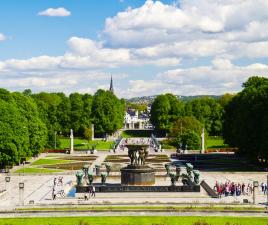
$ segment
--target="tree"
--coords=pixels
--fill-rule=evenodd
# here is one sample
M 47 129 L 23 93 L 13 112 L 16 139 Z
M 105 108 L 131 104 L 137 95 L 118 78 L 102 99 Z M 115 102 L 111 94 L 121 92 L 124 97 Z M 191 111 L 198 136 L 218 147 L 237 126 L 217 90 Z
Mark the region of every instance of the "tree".
M 236 95 L 227 93 L 225 94 L 218 99 L 218 102 L 223 108 L 228 105 L 228 104 L 232 99 L 232 98 Z
M 173 145 L 177 147 L 179 147 L 181 143 L 183 146 L 187 145 L 188 149 L 199 149 L 201 145 L 201 134 L 203 126 L 196 118 L 187 116 L 185 117 L 181 117 L 174 122 L 171 127 L 169 135 L 169 142 Z
M 32 95 L 37 105 L 39 113 L 39 115 L 41 119 L 45 124 L 47 128 L 47 140 L 46 147 L 54 147 L 55 132 L 61 132 L 65 130 L 61 123 L 65 119 L 59 118 L 62 114 L 64 117 L 64 113 L 59 113 L 59 108 L 61 108 L 63 94 L 59 93 L 60 94 L 54 93 L 48 93 L 43 92 L 36 94 Z
M 92 139 L 92 133 L 93 135 L 92 130 L 91 128 L 85 128 L 84 133 L 84 137 L 88 142 L 88 147 L 89 149 L 89 144 Z
M 250 77 L 243 85 L 244 89 L 242 91 L 232 98 L 232 100 L 226 105 L 225 110 L 223 132 L 225 142 L 231 146 L 234 146 L 239 148 L 241 154 L 247 155 L 253 158 L 261 158 L 267 161 L 268 157 L 268 85 L 268 79 L 261 77 Z
M 123 127 L 124 114 L 125 108 L 124 101 L 119 99 L 112 93 L 110 91 L 98 90 L 93 97 L 92 108 L 92 114 L 93 122 L 95 129 L 95 133 L 102 136 L 106 134 L 111 134 L 117 130 Z
M 186 103 L 185 110 L 185 115 L 189 116 L 193 116 L 197 119 L 203 124 L 204 124 L 206 130 L 209 134 L 210 135 L 217 136 L 222 134 L 222 122 L 223 108 L 215 99 L 206 97 L 204 97 L 200 98 L 194 99 Z
M 77 93 L 73 93 L 68 97 L 70 98 L 71 108 L 70 116 L 71 124 L 72 128 L 77 135 L 82 136 L 84 131 L 84 127 L 82 122 L 84 105 L 83 97 L 81 94 Z
M 168 97 L 165 95 L 158 95 L 152 104 L 151 111 L 151 117 L 150 119 L 152 123 L 155 127 L 155 129 L 159 130 L 163 130 L 167 131 L 169 128 L 169 119 L 168 115 L 171 108 Z
M 152 104 L 151 111 L 151 117 L 150 119 L 156 130 L 161 131 L 168 132 L 171 126 L 172 122 L 176 120 L 178 117 L 182 116 L 184 112 L 183 113 L 184 108 L 183 103 L 178 100 L 177 97 L 171 94 L 164 94 L 166 95 L 161 95 L 157 96 Z
M 22 114 L 18 108 L 18 106 L 14 100 L 11 93 L 4 89 L 0 89 L 0 149 L 0 166 L 3 167 L 7 165 L 19 164 L 21 157 L 27 157 L 29 154 L 29 134 L 27 125 L 27 121 L 24 114 Z
M 32 94 L 32 90 L 30 89 L 25 89 L 23 92 L 23 94 L 27 96 L 31 96 Z
M 84 106 L 83 111 L 82 122 L 84 129 L 89 128 L 87 127 L 91 127 L 92 121 L 92 103 L 93 99 L 92 95 L 86 94 L 84 94 L 82 98 L 83 100 Z
M 58 125 L 58 129 L 56 131 L 60 132 L 65 135 L 69 135 L 70 129 L 72 129 L 71 122 L 71 116 L 70 118 L 71 110 L 71 103 L 69 98 L 63 93 L 56 93 L 56 94 L 60 99 L 60 101 L 58 105 L 57 104 L 56 113 L 57 121 Z
M 147 110 L 147 107 L 148 105 L 144 103 L 135 103 L 127 102 L 126 107 L 132 109 L 137 110 L 135 111 L 143 112 Z
M 24 126 L 27 127 L 29 135 L 29 144 L 27 156 L 32 156 L 37 154 L 42 151 L 46 143 L 47 139 L 47 129 L 45 125 L 39 117 L 37 106 L 33 99 L 29 96 L 19 93 L 12 93 L 12 98 L 13 98 L 18 110 L 19 110 L 20 114 L 24 116 L 26 120 Z
M 181 145 L 185 147 L 185 149 L 187 145 L 187 149 L 196 150 L 200 149 L 201 143 L 200 135 L 195 132 L 191 130 L 186 130 L 182 135 L 178 135 L 174 140 L 175 146 L 178 147 Z

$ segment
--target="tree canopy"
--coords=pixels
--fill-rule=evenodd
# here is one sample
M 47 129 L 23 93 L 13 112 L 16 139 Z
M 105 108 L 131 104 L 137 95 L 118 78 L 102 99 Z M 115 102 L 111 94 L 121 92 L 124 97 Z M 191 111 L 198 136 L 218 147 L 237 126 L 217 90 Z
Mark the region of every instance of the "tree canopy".
M 125 103 L 123 100 L 119 100 L 111 91 L 98 90 L 93 97 L 92 106 L 92 116 L 96 134 L 100 135 L 111 134 L 117 130 L 118 129 L 123 127 L 124 116 L 125 108 Z
M 261 77 L 250 77 L 243 85 L 243 90 L 232 98 L 232 99 L 227 105 L 225 109 L 223 135 L 227 144 L 234 146 L 239 148 L 241 153 L 252 156 L 256 158 L 268 159 L 268 89 L 268 79 Z
M 222 134 L 222 117 L 224 112 L 224 108 L 217 99 L 207 97 L 203 97 L 190 100 L 186 102 L 183 102 L 175 96 L 171 94 L 166 94 L 157 96 L 152 104 L 151 117 L 151 121 L 157 130 L 163 130 L 169 132 L 173 122 L 179 118 L 185 116 L 190 116 L 194 117 L 202 123 L 209 134 L 214 136 Z
M 109 91 L 98 90 L 94 96 L 87 94 L 73 93 L 67 96 L 63 93 L 48 93 L 42 92 L 37 94 L 33 94 L 30 89 L 26 89 L 23 93 L 16 92 L 12 93 L 4 89 L 0 89 L 0 163 L 2 167 L 8 163 L 12 164 L 19 163 L 21 157 L 29 157 L 37 154 L 45 148 L 54 147 L 55 141 L 55 135 L 64 135 L 69 136 L 70 129 L 73 129 L 75 136 L 83 137 L 86 132 L 90 136 L 91 129 L 91 124 L 94 123 L 96 133 L 100 135 L 111 134 L 123 126 L 125 106 L 125 101 L 117 98 L 114 94 Z
M 11 93 L 5 90 L 1 89 L 0 92 L 0 156 L 1 167 L 8 164 L 15 164 L 19 163 L 22 157 L 27 157 L 35 155 L 42 151 L 47 140 L 47 130 L 45 125 L 39 117 L 38 110 L 36 104 L 32 98 L 26 95 L 19 93 Z
M 195 117 L 191 117 L 185 116 L 187 117 L 181 117 L 174 122 L 170 130 L 169 137 L 170 142 L 175 146 L 178 147 L 182 146 L 185 147 L 187 146 L 188 149 L 200 149 L 201 145 L 201 135 L 203 126 Z
M 157 96 L 152 104 L 151 109 L 151 121 L 157 131 L 158 130 L 168 132 L 173 122 L 179 117 L 183 115 L 183 105 L 181 101 L 177 99 L 174 95 L 170 94 L 164 94 L 166 95 L 161 95 Z

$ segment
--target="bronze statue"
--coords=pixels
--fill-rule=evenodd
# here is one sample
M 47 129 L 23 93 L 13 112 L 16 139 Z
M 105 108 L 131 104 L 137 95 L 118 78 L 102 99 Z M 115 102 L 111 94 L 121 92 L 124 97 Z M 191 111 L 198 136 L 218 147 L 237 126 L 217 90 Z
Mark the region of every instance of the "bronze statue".
M 147 158 L 149 153 L 146 147 L 141 145 L 142 146 L 137 146 L 140 148 L 135 147 L 135 149 L 131 149 L 131 146 L 128 146 L 129 150 L 128 151 L 128 155 L 130 159 L 130 164 L 133 165 L 137 166 L 141 165 L 145 165 L 146 158 Z
M 129 149 L 128 154 L 128 155 L 130 159 L 130 164 L 133 165 L 134 165 L 134 159 L 135 155 L 134 157 L 134 151 L 130 151 Z

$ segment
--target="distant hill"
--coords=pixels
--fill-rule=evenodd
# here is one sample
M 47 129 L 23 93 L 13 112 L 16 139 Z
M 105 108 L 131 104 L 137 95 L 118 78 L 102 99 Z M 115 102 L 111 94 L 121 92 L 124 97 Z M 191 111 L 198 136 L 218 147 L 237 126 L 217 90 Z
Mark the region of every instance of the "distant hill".
M 126 99 L 127 102 L 136 103 L 142 103 L 151 104 L 157 96 L 158 95 L 154 95 L 152 96 L 148 96 L 136 97 L 128 99 Z M 222 96 L 220 95 L 202 95 L 188 96 L 184 96 L 176 95 L 177 98 L 182 100 L 183 101 L 187 101 L 198 98 L 207 97 L 218 99 Z

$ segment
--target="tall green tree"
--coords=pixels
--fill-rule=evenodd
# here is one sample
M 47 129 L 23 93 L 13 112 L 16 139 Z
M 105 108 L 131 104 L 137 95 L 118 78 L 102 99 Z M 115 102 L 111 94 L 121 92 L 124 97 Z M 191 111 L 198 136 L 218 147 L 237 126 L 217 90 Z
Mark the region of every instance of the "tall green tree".
M 93 99 L 92 95 L 88 94 L 84 94 L 82 98 L 83 100 L 83 104 L 84 106 L 83 111 L 82 122 L 84 129 L 89 128 L 91 127 L 92 121 L 92 103 Z
M 6 165 L 11 165 L 19 163 L 21 157 L 27 157 L 29 154 L 29 135 L 28 131 L 26 118 L 20 113 L 15 103 L 13 102 L 7 102 L 0 98 L 0 116 L 1 114 L 0 121 L 0 163 L 2 167 Z
M 68 97 L 70 98 L 71 108 L 70 117 L 72 129 L 73 129 L 75 134 L 81 136 L 83 136 L 84 129 L 83 118 L 84 110 L 84 106 L 83 95 L 78 93 L 73 93 Z
M 175 146 L 179 147 L 181 143 L 184 147 L 186 144 L 188 149 L 200 149 L 201 145 L 201 137 L 202 129 L 203 125 L 194 117 L 190 117 L 186 116 L 187 117 L 181 117 L 174 122 L 173 123 L 170 130 L 169 135 L 169 142 Z
M 203 124 L 204 124 L 206 131 L 211 135 L 215 136 L 222 135 L 222 116 L 224 111 L 222 106 L 218 103 L 218 101 L 212 98 L 204 97 L 200 98 L 194 99 L 186 103 L 185 110 L 185 115 L 189 116 L 193 116 L 197 119 Z
M 161 95 L 157 96 L 152 104 L 151 111 L 151 117 L 150 119 L 153 125 L 155 126 L 156 130 L 163 131 L 167 132 L 170 128 L 172 123 L 173 122 L 178 118 L 184 114 L 184 108 L 183 104 L 179 99 L 178 101 L 177 97 L 171 94 L 164 94 L 166 95 Z
M 241 153 L 249 156 L 253 158 L 261 158 L 267 161 L 268 157 L 268 87 L 268 79 L 263 77 L 255 77 L 255 76 L 248 79 L 243 85 L 243 90 L 235 96 L 232 99 L 229 103 L 225 108 L 224 123 L 224 127 L 223 132 L 226 143 L 232 146 L 238 147 Z
M 12 93 L 12 98 L 13 98 L 16 105 L 21 114 L 25 117 L 26 121 L 24 126 L 26 126 L 28 130 L 29 136 L 29 144 L 27 156 L 32 156 L 37 154 L 42 151 L 46 143 L 47 139 L 47 130 L 46 126 L 39 117 L 38 109 L 36 104 L 33 99 L 29 96 L 24 94 L 18 93 Z
M 60 107 L 62 102 L 62 94 L 41 92 L 41 93 L 36 94 L 32 95 L 38 107 L 40 117 L 45 124 L 47 128 L 47 140 L 46 147 L 52 147 L 54 146 L 55 136 L 55 132 L 59 133 L 63 131 L 64 131 L 61 121 L 59 110 Z
M 124 101 L 120 100 L 112 93 L 110 91 L 98 90 L 93 97 L 92 108 L 92 114 L 93 122 L 95 129 L 95 133 L 102 136 L 106 134 L 111 134 L 114 132 L 118 129 L 123 127 L 124 114 L 125 104 L 124 106 Z

